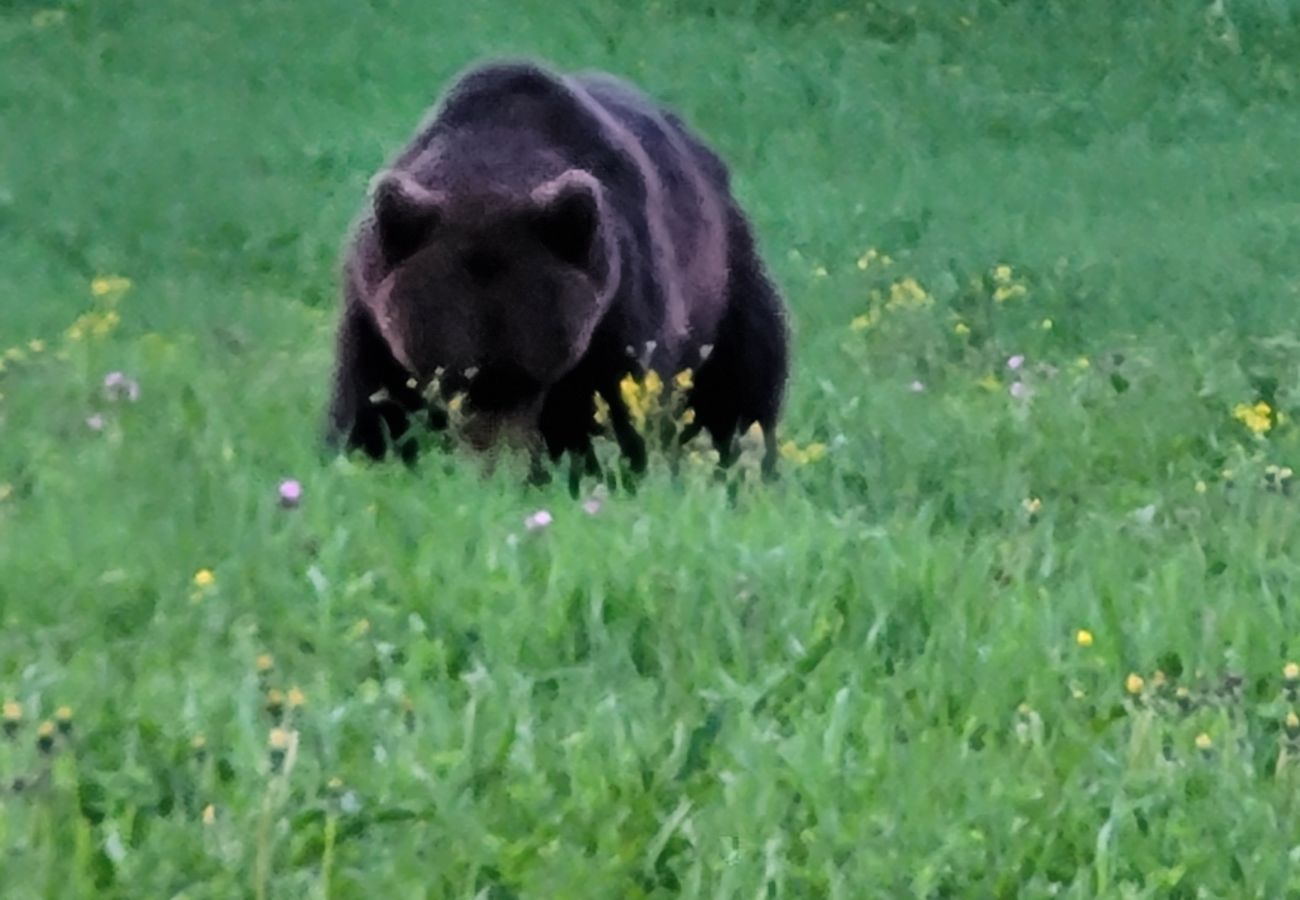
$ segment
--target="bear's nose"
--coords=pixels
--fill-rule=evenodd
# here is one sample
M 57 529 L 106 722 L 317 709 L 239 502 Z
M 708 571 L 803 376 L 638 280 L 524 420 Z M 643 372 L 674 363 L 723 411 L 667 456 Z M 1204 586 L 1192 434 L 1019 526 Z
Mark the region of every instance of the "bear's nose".
M 483 366 L 470 382 L 468 400 L 474 407 L 484 410 L 502 410 L 520 405 L 534 397 L 541 385 L 519 366 L 509 361 L 498 361 Z

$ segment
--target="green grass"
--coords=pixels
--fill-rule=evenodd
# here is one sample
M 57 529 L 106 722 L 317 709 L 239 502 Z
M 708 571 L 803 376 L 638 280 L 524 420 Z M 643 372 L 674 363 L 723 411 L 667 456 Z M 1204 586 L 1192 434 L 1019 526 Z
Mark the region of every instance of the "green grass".
M 0 354 L 12 347 L 0 383 L 0 699 L 22 705 L 0 747 L 0 897 L 1287 897 L 1300 891 L 1294 848 L 1300 786 L 1284 664 L 1300 657 L 1298 500 L 1270 466 L 1300 465 L 1300 7 L 1287 0 L 1227 1 L 1225 20 L 1192 3 L 939 2 L 821 5 L 779 0 L 592 4 L 550 13 L 536 3 L 412 0 L 222 3 L 73 0 L 56 9 L 16 0 L 0 9 Z M 417 469 L 322 462 L 317 442 L 328 377 L 340 247 L 371 173 L 405 140 L 451 74 L 477 58 L 517 53 L 622 73 L 681 109 L 726 156 L 796 320 L 796 366 L 783 438 L 824 453 L 761 487 L 750 455 L 731 497 L 702 464 L 672 480 L 659 463 L 635 496 L 616 492 L 591 516 L 563 488 L 526 489 L 514 469 L 485 474 L 466 456 L 430 456 Z M 274 768 L 267 691 L 298 687 L 306 702 L 280 713 L 297 746 Z M 138 402 L 106 401 L 100 383 L 114 369 L 139 381 Z M 72 731 L 41 753 L 37 727 L 69 705 Z M 80 315 L 120 314 L 104 336 L 66 337 Z M 1268 431 L 1253 435 L 1233 409 L 1269 403 Z M 304 483 L 301 507 L 280 509 L 276 485 L 288 476 Z M 889 305 L 892 286 L 911 276 L 929 301 Z M 127 277 L 129 290 L 95 297 L 91 281 Z M 544 508 L 551 527 L 526 533 L 523 518 Z M 869 247 L 893 259 L 857 266 Z

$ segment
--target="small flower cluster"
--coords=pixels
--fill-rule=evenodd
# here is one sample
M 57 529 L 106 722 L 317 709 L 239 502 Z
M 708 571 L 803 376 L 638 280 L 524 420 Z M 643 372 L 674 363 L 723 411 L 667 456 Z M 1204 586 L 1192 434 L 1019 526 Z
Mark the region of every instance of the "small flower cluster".
M 1291 660 L 1282 666 L 1282 689 L 1274 701 L 1266 703 L 1247 702 L 1246 677 L 1242 674 L 1229 672 L 1216 678 L 1205 679 L 1199 671 L 1186 683 L 1157 669 L 1149 678 L 1133 670 L 1124 678 L 1121 686 L 1130 715 L 1134 717 L 1135 734 L 1150 734 L 1152 723 L 1158 722 L 1172 727 L 1184 735 L 1179 740 L 1206 759 L 1211 759 L 1221 744 L 1227 751 L 1255 755 L 1252 735 L 1262 732 L 1248 721 L 1258 714 L 1279 723 L 1277 772 L 1294 768 L 1300 756 L 1300 665 Z M 1174 761 L 1177 743 L 1165 735 L 1157 738 L 1151 747 L 1167 761 Z M 1084 649 L 1093 647 L 1095 637 L 1088 629 L 1075 631 L 1075 644 Z M 1071 692 L 1076 701 L 1088 696 L 1079 685 L 1072 683 Z
M 139 399 L 140 391 L 138 382 L 119 371 L 114 371 L 107 374 L 102 381 L 102 393 L 105 400 L 109 403 L 116 403 L 122 401 L 133 403 Z M 86 422 L 87 427 L 96 432 L 104 430 L 108 423 L 105 415 L 101 412 L 95 412 L 87 417 Z
M 290 686 L 286 691 L 272 685 L 275 668 L 274 658 L 269 654 L 263 653 L 256 658 L 255 665 L 259 686 L 264 698 L 263 707 L 270 721 L 271 727 L 268 736 L 268 757 L 272 772 L 288 774 L 298 746 L 298 732 L 293 726 L 296 719 L 306 705 L 307 699 L 303 691 L 297 686 Z
M 1235 406 L 1232 412 L 1233 418 L 1240 422 L 1255 436 L 1262 436 L 1266 434 L 1282 421 L 1282 415 L 1274 410 L 1268 402 L 1261 400 L 1253 404 L 1241 403 Z
M 56 708 L 51 718 L 44 719 L 37 725 L 35 747 L 42 756 L 51 755 L 61 745 L 66 745 L 71 739 L 73 731 L 73 713 L 71 707 L 63 705 Z M 10 698 L 0 705 L 0 732 L 5 740 L 16 741 L 27 720 L 25 709 L 21 702 Z
M 870 291 L 868 296 L 870 301 L 867 311 L 853 318 L 850 323 L 850 330 L 860 332 L 876 326 L 884 319 L 885 315 L 903 310 L 923 309 L 932 306 L 934 302 L 932 294 L 924 288 L 916 278 L 908 276 L 894 281 L 884 290 L 877 288 Z
M 882 253 L 873 247 L 867 249 L 858 259 L 856 264 L 858 269 L 862 271 L 866 271 L 873 266 L 888 267 L 893 265 L 893 260 L 889 255 Z
M 26 344 L 13 346 L 0 353 L 0 373 L 4 372 L 12 365 L 18 365 L 29 361 L 33 358 L 39 356 L 46 351 L 46 341 L 39 339 L 30 339 Z
M 92 310 L 82 314 L 66 330 L 65 335 L 69 341 L 79 342 L 89 337 L 98 338 L 105 338 L 114 331 L 120 323 L 120 315 L 116 309 L 109 308 L 105 310 Z
M 1291 467 L 1271 464 L 1264 469 L 1264 485 L 1266 490 L 1278 493 L 1289 494 L 1292 486 L 1294 473 Z
M 639 379 L 630 374 L 624 376 L 619 385 L 620 396 L 637 431 L 644 431 L 655 422 L 673 426 L 668 430 L 675 431 L 694 422 L 694 410 L 689 407 L 689 394 L 694 384 L 694 371 L 688 368 L 676 374 L 667 387 L 658 373 L 651 368 Z M 596 400 L 598 421 L 608 421 L 608 407 L 597 394 Z
M 1011 265 L 999 264 L 992 269 L 991 278 L 993 290 L 992 295 L 995 303 L 1002 304 L 1009 300 L 1025 296 L 1027 292 L 1027 288 L 1023 280 L 1016 278 Z
M 780 447 L 781 456 L 795 465 L 800 466 L 819 461 L 827 455 L 827 445 L 821 442 L 811 442 L 802 447 L 792 440 L 786 440 Z

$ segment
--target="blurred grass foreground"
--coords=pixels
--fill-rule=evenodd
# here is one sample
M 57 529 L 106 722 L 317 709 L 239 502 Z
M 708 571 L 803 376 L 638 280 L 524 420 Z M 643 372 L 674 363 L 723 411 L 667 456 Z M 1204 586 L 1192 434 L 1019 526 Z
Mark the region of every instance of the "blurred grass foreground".
M 1300 5 L 1290 0 L 1192 2 L 671 0 L 544 7 L 540 2 L 7 0 L 0 21 L 0 897 L 44 897 L 1126 897 L 1297 897 L 1300 718 L 1300 523 L 1292 468 L 1300 461 Z M 715 482 L 704 448 L 673 478 L 659 460 L 635 493 L 528 489 L 509 467 L 487 474 L 463 453 L 432 454 L 413 468 L 321 459 L 317 440 L 329 373 L 341 244 L 371 175 L 414 128 L 450 77 L 473 61 L 510 54 L 619 73 L 673 105 L 723 153 L 794 315 L 796 347 L 780 483 L 758 484 L 752 446 L 729 487 Z

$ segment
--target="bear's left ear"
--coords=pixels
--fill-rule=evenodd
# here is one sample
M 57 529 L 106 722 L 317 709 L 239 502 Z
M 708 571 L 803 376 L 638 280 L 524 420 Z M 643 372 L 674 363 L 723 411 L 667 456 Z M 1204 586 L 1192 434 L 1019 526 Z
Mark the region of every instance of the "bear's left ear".
M 428 238 L 437 225 L 440 215 L 440 198 L 436 193 L 424 187 L 408 174 L 398 171 L 389 171 L 377 178 L 373 188 L 374 215 L 383 250 L 390 263 L 401 262 L 418 249 Z
M 584 170 L 572 169 L 539 186 L 532 193 L 533 208 L 531 224 L 542 243 L 561 260 L 584 270 L 591 270 L 597 261 L 596 242 L 600 225 L 600 185 L 594 176 Z

